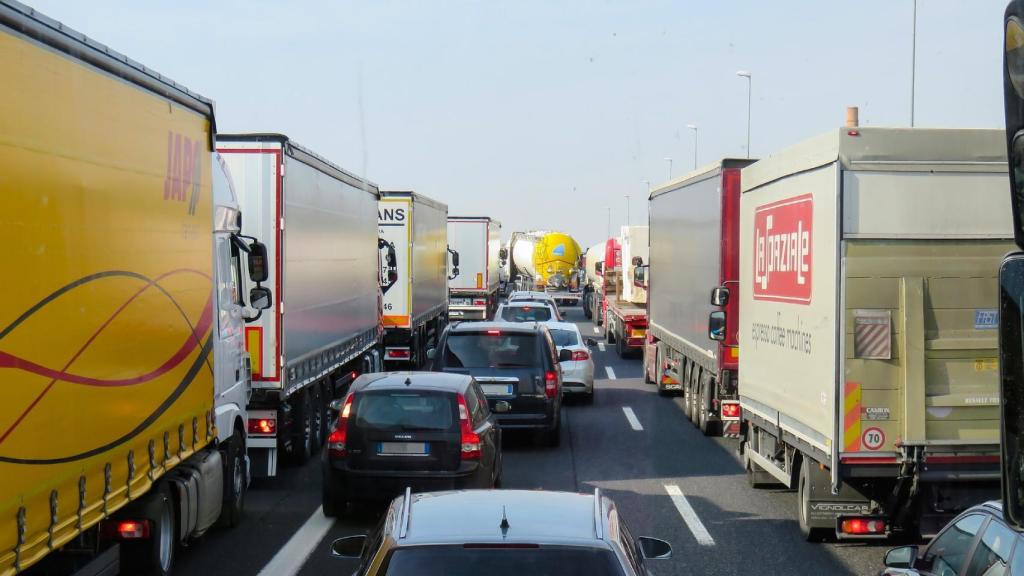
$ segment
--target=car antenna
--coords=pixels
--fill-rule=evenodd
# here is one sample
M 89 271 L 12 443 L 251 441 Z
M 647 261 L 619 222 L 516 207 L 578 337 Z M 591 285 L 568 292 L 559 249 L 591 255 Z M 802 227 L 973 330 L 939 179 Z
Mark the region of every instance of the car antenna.
M 510 525 L 507 518 L 505 506 L 503 504 L 502 509 L 502 519 L 500 525 L 502 531 L 503 539 L 507 535 Z
M 411 377 L 407 377 L 404 383 L 406 386 L 410 386 L 412 384 L 411 379 Z

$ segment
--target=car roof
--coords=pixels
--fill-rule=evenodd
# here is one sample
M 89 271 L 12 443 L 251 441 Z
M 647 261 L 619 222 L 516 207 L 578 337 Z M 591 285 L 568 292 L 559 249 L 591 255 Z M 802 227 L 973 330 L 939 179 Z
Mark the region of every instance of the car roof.
M 510 300 L 524 298 L 539 298 L 544 299 L 553 300 L 552 296 L 544 292 L 530 291 L 521 291 L 512 293 L 509 297 Z
M 571 322 L 564 322 L 548 321 L 543 323 L 550 329 L 557 329 L 561 330 L 574 331 L 578 334 L 582 334 L 576 324 Z
M 417 494 L 411 495 L 407 521 L 407 529 L 402 537 L 403 526 L 399 525 L 399 546 L 431 543 L 504 542 L 560 543 L 598 543 L 605 531 L 602 509 L 599 527 L 596 521 L 595 498 L 601 498 L 599 494 L 591 494 L 530 490 L 466 490 Z M 508 529 L 503 531 L 502 518 L 507 519 Z
M 525 308 L 530 307 L 534 307 L 538 305 L 551 306 L 551 302 L 544 300 L 515 300 L 500 305 L 503 307 L 521 307 Z
M 543 323 L 533 322 L 516 322 L 494 321 L 487 321 L 483 322 L 461 322 L 451 327 L 450 330 L 457 333 L 476 332 L 482 332 L 488 330 L 500 330 L 506 332 L 531 333 L 538 332 Z
M 393 372 L 365 374 L 358 377 L 351 386 L 352 391 L 365 390 L 406 389 L 452 391 L 461 391 L 466 389 L 472 381 L 472 377 L 467 374 L 432 372 L 401 371 Z

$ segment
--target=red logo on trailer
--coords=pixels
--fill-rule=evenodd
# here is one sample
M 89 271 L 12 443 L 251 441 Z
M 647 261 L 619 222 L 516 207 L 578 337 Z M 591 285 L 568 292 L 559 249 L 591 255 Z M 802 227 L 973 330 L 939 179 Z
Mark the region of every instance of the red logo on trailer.
M 811 299 L 812 235 L 813 202 L 810 193 L 757 207 L 755 211 L 754 282 L 753 295 L 755 299 L 803 304 L 809 304 Z

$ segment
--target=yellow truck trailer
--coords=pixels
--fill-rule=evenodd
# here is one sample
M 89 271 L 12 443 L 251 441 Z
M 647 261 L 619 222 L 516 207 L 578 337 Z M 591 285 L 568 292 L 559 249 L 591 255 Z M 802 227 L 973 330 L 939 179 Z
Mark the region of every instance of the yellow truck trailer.
M 999 402 L 997 359 L 997 269 L 1002 256 L 1012 249 L 1012 224 L 1005 206 L 1007 191 L 1005 147 L 1001 130 L 843 128 L 789 148 L 743 169 L 740 229 L 740 319 L 739 392 L 743 418 L 743 452 L 752 484 L 775 480 L 798 490 L 800 526 L 807 537 L 880 538 L 898 532 L 934 534 L 950 517 L 973 503 L 998 496 Z
M 206 530 L 219 518 L 230 524 L 238 520 L 245 491 L 245 399 L 249 377 L 242 341 L 243 306 L 241 253 L 260 251 L 237 237 L 240 218 L 228 181 L 212 153 L 214 122 L 213 103 L 21 4 L 0 0 L 0 72 L 5 86 L 0 92 L 0 233 L 8 276 L 0 286 L 0 374 L 6 395 L 0 406 L 0 575 L 9 575 L 46 561 L 48 573 L 69 573 L 84 566 L 107 573 L 169 572 L 176 543 Z M 256 308 L 269 305 L 267 290 L 259 286 L 249 295 Z M 250 268 L 251 280 L 261 280 L 259 271 Z

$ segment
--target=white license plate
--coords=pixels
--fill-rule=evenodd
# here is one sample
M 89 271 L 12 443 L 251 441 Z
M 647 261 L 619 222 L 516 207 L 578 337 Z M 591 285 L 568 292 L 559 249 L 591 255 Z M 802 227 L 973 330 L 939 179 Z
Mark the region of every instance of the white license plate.
M 490 396 L 510 396 L 514 394 L 514 388 L 513 384 L 482 384 L 481 386 L 485 395 Z
M 380 442 L 378 449 L 378 455 L 397 455 L 424 456 L 429 454 L 429 444 L 421 442 Z

